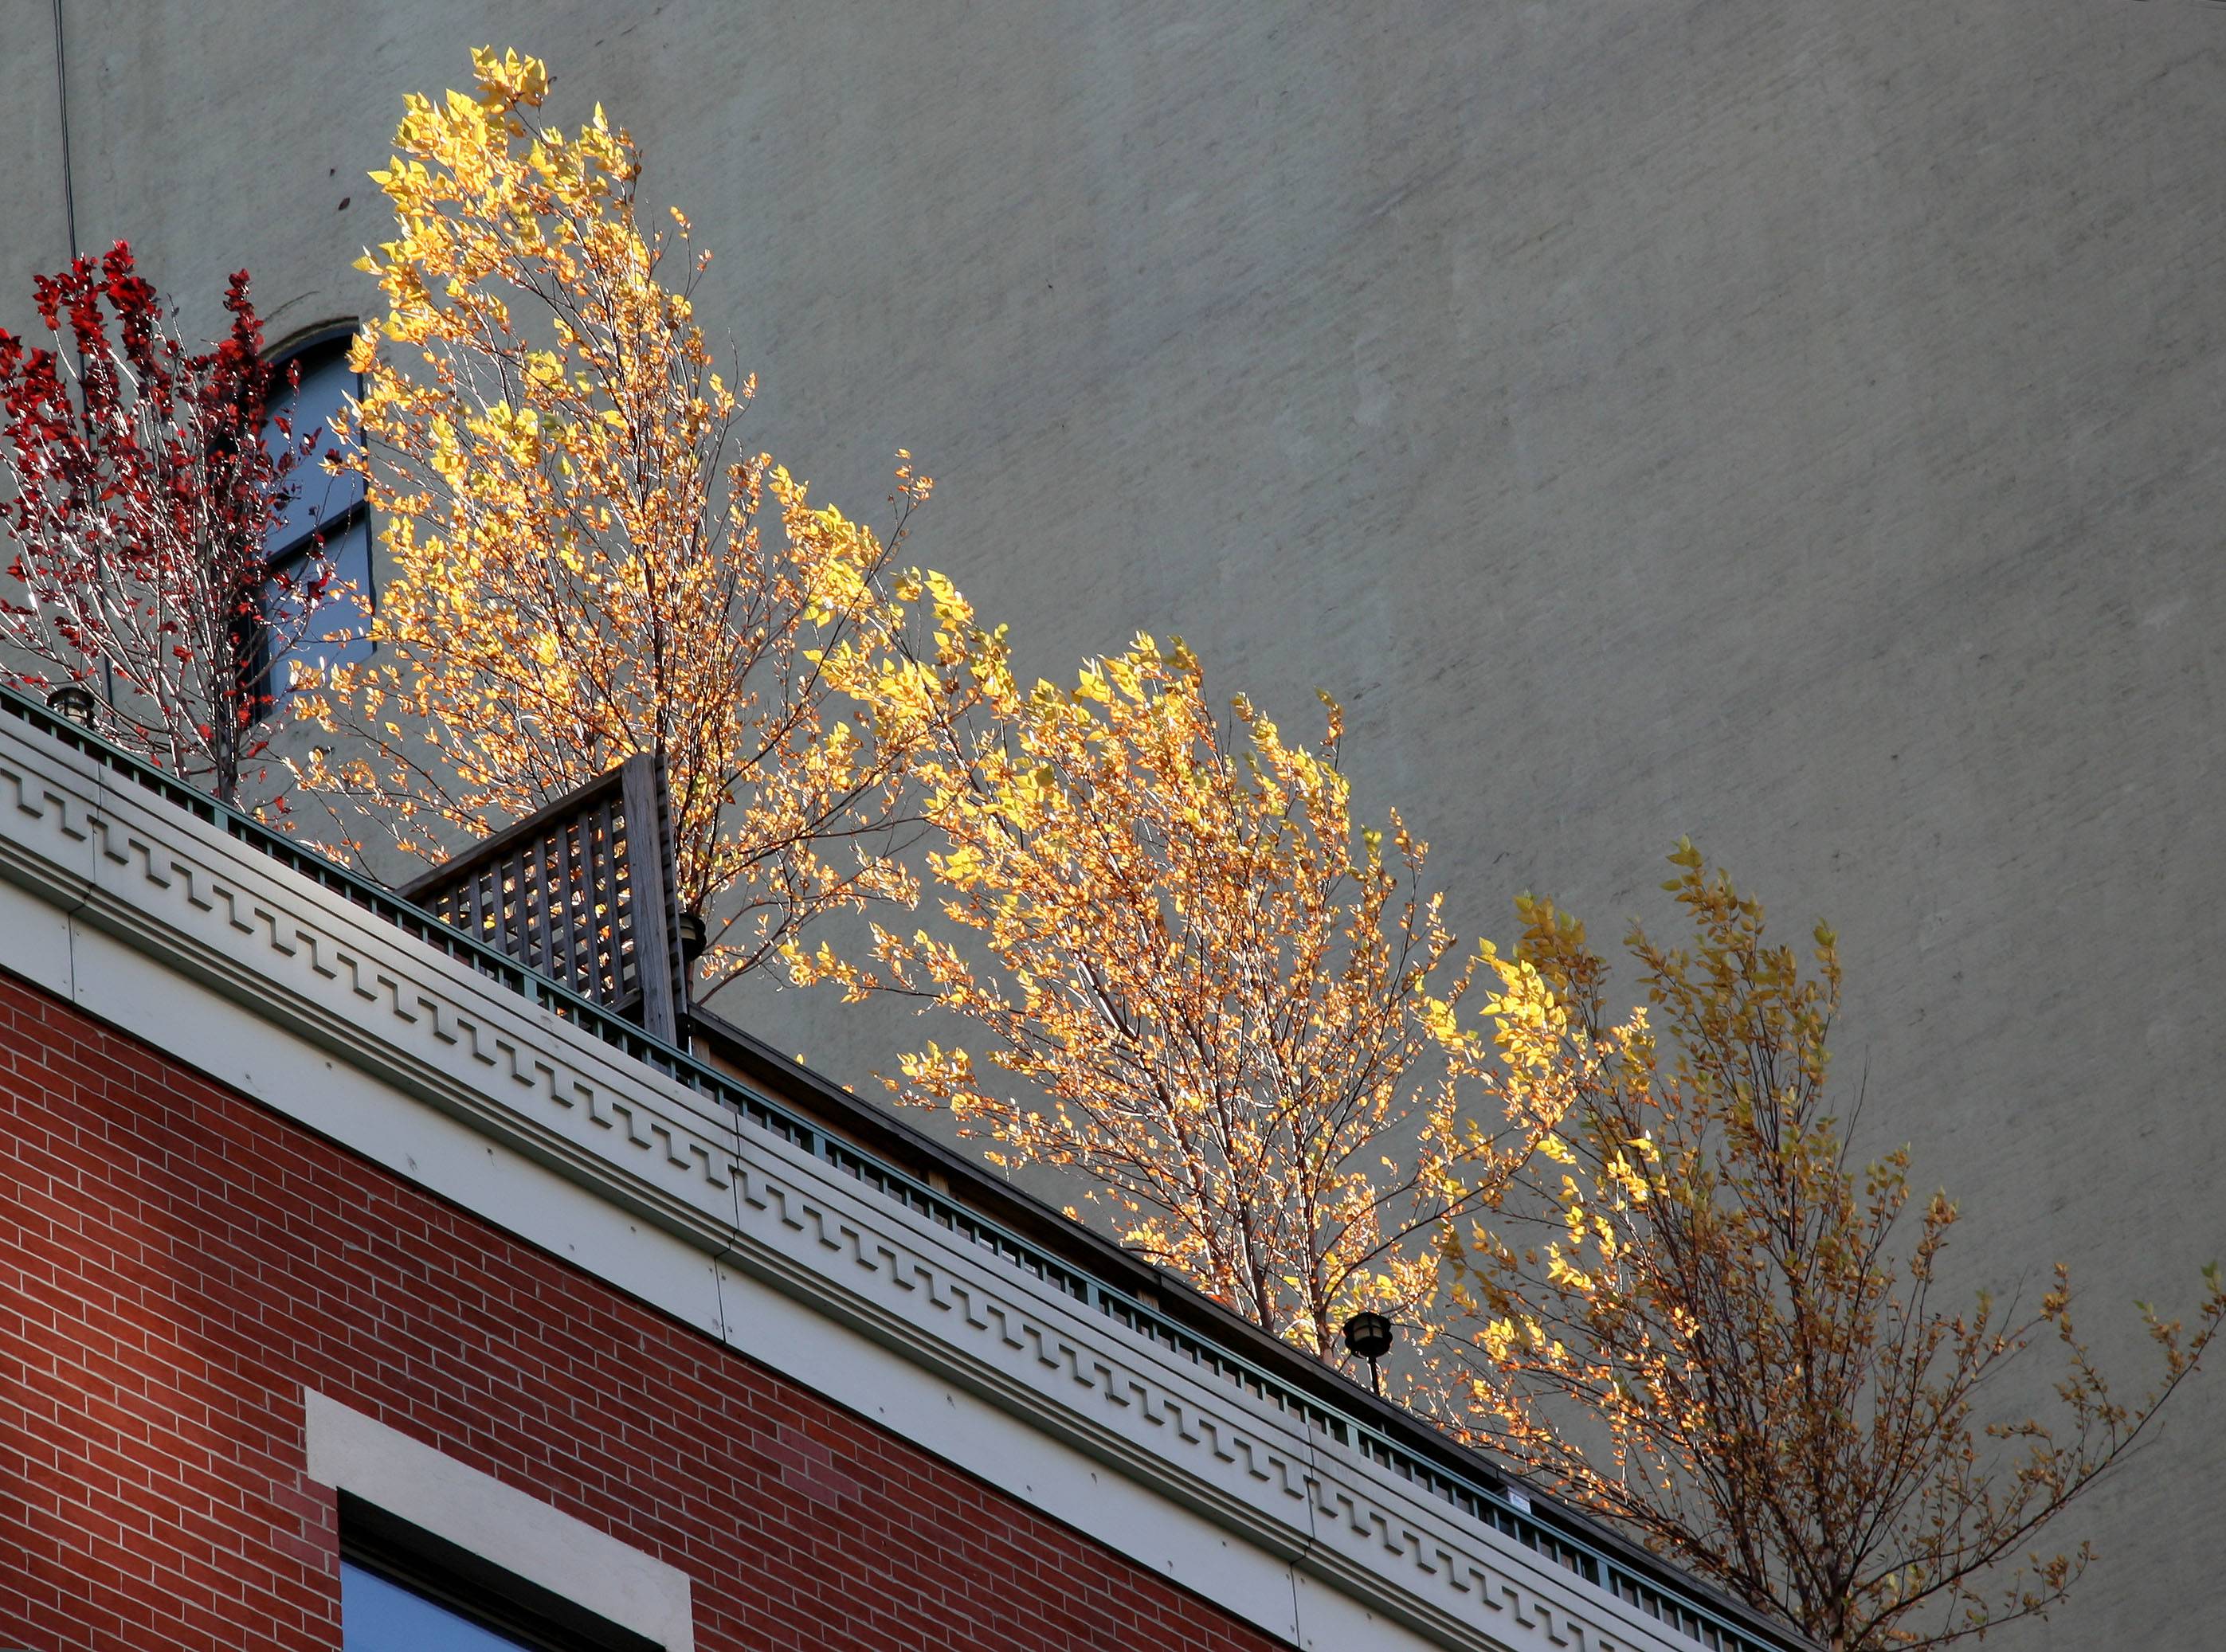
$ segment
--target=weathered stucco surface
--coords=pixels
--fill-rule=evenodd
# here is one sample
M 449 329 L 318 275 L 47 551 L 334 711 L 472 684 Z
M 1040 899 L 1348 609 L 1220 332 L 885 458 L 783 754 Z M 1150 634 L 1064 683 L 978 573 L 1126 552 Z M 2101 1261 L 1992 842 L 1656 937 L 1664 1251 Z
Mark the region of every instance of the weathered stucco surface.
M 702 308 L 764 381 L 760 437 L 838 499 L 878 501 L 887 452 L 910 445 L 943 482 L 914 545 L 1014 626 L 1027 664 L 1051 673 L 1137 629 L 1177 632 L 1294 728 L 1312 722 L 1316 683 L 1346 701 L 1358 793 L 1428 836 L 1464 930 L 1503 932 L 1515 892 L 1552 889 L 1612 936 L 1629 916 L 1663 917 L 1658 854 L 1689 832 L 1803 930 L 1821 912 L 1842 930 L 1851 987 L 1841 1059 L 1867 1147 L 1914 1141 L 1920 1176 L 1962 1197 L 1966 1279 L 2034 1287 L 2052 1256 L 2079 1266 L 2097 1342 L 2122 1348 L 2134 1294 L 2183 1302 L 2226 1240 L 2218 880 L 2226 867 L 2226 7 L 2117 0 L 1380 1 L 1371 5 L 304 4 L 63 0 L 80 241 L 131 237 L 167 289 L 209 307 L 226 270 L 247 263 L 282 334 L 369 307 L 349 259 L 382 231 L 370 184 L 404 90 L 455 84 L 469 43 L 512 41 L 552 60 L 567 119 L 598 97 L 646 143 L 652 198 L 682 203 L 717 253 Z M 2087 1509 L 2103 1559 L 2070 1610 L 2005 1645 L 2197 1651 L 2226 1512 L 2226 1372 L 2185 1397 L 2163 1444 Z M 0 105 L 0 323 L 28 321 L 26 277 L 64 247 L 48 0 L 0 0 L 7 81 Z M 862 1081 L 911 1026 L 784 996 L 735 1008 L 818 1064 Z

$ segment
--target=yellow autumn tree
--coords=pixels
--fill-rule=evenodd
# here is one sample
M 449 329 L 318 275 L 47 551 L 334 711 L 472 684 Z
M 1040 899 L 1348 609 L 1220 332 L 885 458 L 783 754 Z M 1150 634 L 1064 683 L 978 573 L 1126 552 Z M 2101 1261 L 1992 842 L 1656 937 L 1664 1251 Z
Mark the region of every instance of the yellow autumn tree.
M 792 950 L 797 977 L 920 995 L 956 1022 L 959 1040 L 907 1054 L 888 1085 L 905 1102 L 948 1108 L 1001 1166 L 1052 1166 L 1071 1172 L 1126 1242 L 1285 1339 L 1334 1363 L 1344 1318 L 1364 1307 L 1414 1318 L 1434 1290 L 1440 1267 L 1423 1237 L 1435 1224 L 1486 1205 L 1551 1120 L 1517 1115 L 1487 1128 L 1479 1071 L 1490 1049 L 1460 1015 L 1478 960 L 1458 958 L 1436 897 L 1419 891 L 1424 850 L 1393 815 L 1387 832 L 1354 830 L 1333 704 L 1320 751 L 1288 742 L 1258 708 L 1239 698 L 1228 729 L 1213 715 L 1199 662 L 1185 646 L 1139 637 L 1127 651 L 1087 663 L 1073 690 L 1016 681 L 1003 631 L 984 629 L 950 582 L 930 574 L 900 582 L 898 594 L 932 613 L 933 638 L 911 652 L 836 650 L 828 666 L 880 727 L 913 749 L 944 928 L 900 936 L 876 925 L 870 963 Z
M 1828 1045 L 1841 984 L 1834 936 L 1819 927 L 1814 975 L 1765 937 L 1764 911 L 1686 844 L 1674 855 L 1673 891 L 1693 925 L 1690 945 L 1667 949 L 1632 931 L 1647 1005 L 1615 1021 L 1606 1013 L 1607 970 L 1579 924 L 1546 901 L 1525 901 L 1522 945 L 1496 965 L 1501 992 L 1493 1007 L 1508 1087 L 1566 1112 L 1530 1204 L 1513 1199 L 1494 1223 L 1447 1234 L 1466 1312 L 1433 1346 L 1452 1420 L 1749 1604 L 1787 1617 L 1833 1652 L 1943 1646 L 2050 1610 L 2075 1582 L 2090 1552 L 2038 1553 L 2043 1528 L 2125 1457 L 2219 1331 L 2226 1303 L 2215 1266 L 2192 1332 L 2142 1307 L 2162 1370 L 2139 1405 L 2120 1401 L 2074 1331 L 2064 1268 L 2029 1310 L 1983 1295 L 1962 1313 L 1935 1306 L 1937 1269 L 1958 1210 L 1936 1192 L 1905 1244 L 1895 1234 L 1909 1196 L 1906 1147 L 1865 1167 L 1854 1162 L 1827 1100 Z M 2038 1340 L 2054 1340 L 2063 1367 L 2052 1416 L 1988 1423 L 1981 1395 Z M 1510 1243 L 1526 1207 L 1544 1226 L 1533 1242 Z
M 390 557 L 370 627 L 372 658 L 305 681 L 302 710 L 368 742 L 313 754 L 300 778 L 334 810 L 335 848 L 359 854 L 367 829 L 429 860 L 643 752 L 663 755 L 671 785 L 681 905 L 716 922 L 706 972 L 716 982 L 755 966 L 830 909 L 913 899 L 913 880 L 885 851 L 899 816 L 902 754 L 863 724 L 833 715 L 817 655 L 884 625 L 883 563 L 931 484 L 901 455 L 888 540 L 809 499 L 805 484 L 737 445 L 737 423 L 754 386 L 722 378 L 695 318 L 690 294 L 710 255 L 691 251 L 684 217 L 651 234 L 638 221 L 639 149 L 600 110 L 572 135 L 531 121 L 549 91 L 542 62 L 490 49 L 474 52 L 475 92 L 408 98 L 389 167 L 372 175 L 396 213 L 397 236 L 362 259 L 390 308 L 353 346 L 364 391 L 345 429 Z

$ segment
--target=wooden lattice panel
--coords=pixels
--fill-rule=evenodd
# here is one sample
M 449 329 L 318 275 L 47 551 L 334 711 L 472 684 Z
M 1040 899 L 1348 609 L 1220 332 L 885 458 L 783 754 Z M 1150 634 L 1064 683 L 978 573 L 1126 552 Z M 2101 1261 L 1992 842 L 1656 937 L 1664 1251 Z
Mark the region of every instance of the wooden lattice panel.
M 653 757 L 638 757 L 445 863 L 401 890 L 404 899 L 592 1001 L 638 1019 L 649 1032 L 676 1041 L 684 1002 L 671 871 L 669 810 L 662 771 Z

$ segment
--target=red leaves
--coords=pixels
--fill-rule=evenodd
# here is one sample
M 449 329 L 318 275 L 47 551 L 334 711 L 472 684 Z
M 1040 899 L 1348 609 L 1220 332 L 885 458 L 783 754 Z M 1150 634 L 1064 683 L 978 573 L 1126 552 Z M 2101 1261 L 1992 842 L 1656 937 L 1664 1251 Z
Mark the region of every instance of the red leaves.
M 70 674 L 115 681 L 118 695 L 102 708 L 103 730 L 171 770 L 203 776 L 220 796 L 231 797 L 270 705 L 264 684 L 271 658 L 260 612 L 267 535 L 288 499 L 289 475 L 315 444 L 270 416 L 270 403 L 296 383 L 294 372 L 263 361 L 263 329 L 243 270 L 228 278 L 224 301 L 228 329 L 208 350 L 191 353 L 170 328 L 154 285 L 139 274 L 129 245 L 120 241 L 97 260 L 87 256 L 34 283 L 34 305 L 53 342 L 40 348 L 0 329 L 0 463 L 14 496 L 0 522 L 17 546 L 9 573 L 25 588 L 29 605 L 0 605 L 0 637 Z M 296 581 L 291 608 L 298 618 L 321 596 L 332 574 L 321 562 Z

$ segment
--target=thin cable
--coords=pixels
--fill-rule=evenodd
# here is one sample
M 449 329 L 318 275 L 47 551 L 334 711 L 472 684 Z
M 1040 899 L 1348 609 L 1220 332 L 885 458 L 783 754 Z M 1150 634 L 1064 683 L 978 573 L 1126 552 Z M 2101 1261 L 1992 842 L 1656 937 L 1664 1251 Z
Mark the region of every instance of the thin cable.
M 80 254 L 74 206 L 73 175 L 67 98 L 63 0 L 53 0 L 55 79 L 59 128 L 59 144 L 68 262 L 73 268 Z M 113 664 L 105 655 L 102 661 L 103 701 L 112 710 L 115 702 L 116 687 Z M 82 382 L 83 363 L 80 356 L 80 374 Z
M 66 230 L 69 258 L 73 264 L 80 252 L 74 205 L 73 181 L 67 103 L 63 0 L 53 0 L 52 11 L 54 27 L 55 78 L 60 130 L 60 149 Z

